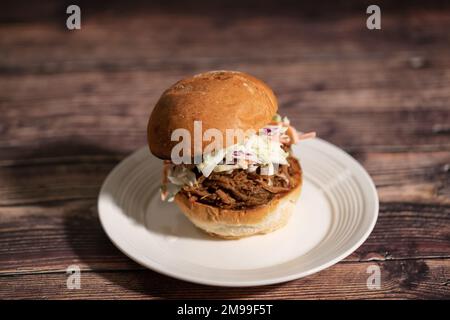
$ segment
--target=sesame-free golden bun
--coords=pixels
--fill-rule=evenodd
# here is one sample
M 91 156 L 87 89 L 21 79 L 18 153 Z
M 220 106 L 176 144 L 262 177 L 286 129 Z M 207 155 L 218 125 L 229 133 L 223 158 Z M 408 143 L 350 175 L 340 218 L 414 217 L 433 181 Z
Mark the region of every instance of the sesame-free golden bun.
M 225 129 L 240 129 L 244 131 L 249 129 L 257 131 L 270 122 L 273 116 L 278 111 L 278 105 L 274 94 L 270 87 L 260 80 L 246 73 L 234 71 L 210 71 L 180 80 L 165 91 L 156 104 L 149 119 L 147 134 L 150 151 L 157 157 L 167 160 L 171 158 L 171 150 L 179 141 L 171 141 L 171 136 L 174 130 L 181 128 L 187 129 L 193 139 L 194 135 L 194 121 L 202 121 L 202 137 L 204 131 L 211 128 L 218 129 L 223 135 L 224 147 L 227 147 Z M 202 141 L 202 151 L 208 144 L 212 141 Z M 194 143 L 191 143 L 191 155 L 194 155 Z M 233 139 L 232 144 L 242 142 Z

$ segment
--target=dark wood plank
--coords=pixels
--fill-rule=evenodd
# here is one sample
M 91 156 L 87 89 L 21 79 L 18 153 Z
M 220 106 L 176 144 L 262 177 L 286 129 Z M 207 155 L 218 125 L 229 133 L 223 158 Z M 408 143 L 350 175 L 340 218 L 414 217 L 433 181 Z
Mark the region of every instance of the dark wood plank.
M 0 273 L 13 274 L 27 272 L 35 272 L 65 270 L 69 264 L 76 263 L 88 270 L 124 270 L 143 269 L 117 250 L 109 240 L 100 225 L 97 214 L 96 199 L 66 202 L 57 202 L 26 207 L 0 208 L 0 213 L 2 217 L 0 241 L 1 245 L 0 253 L 1 269 Z
M 222 57 L 229 62 L 238 59 L 250 62 L 256 59 L 274 60 L 285 57 L 298 57 L 306 60 L 320 58 L 324 60 L 345 59 L 368 59 L 381 53 L 398 52 L 409 49 L 424 53 L 448 49 L 449 36 L 445 29 L 450 23 L 447 11 L 435 10 L 426 11 L 410 10 L 400 13 L 383 12 L 383 32 L 371 32 L 365 28 L 364 10 L 360 15 L 344 14 L 320 19 L 303 17 L 298 10 L 299 15 L 256 15 L 244 10 L 241 15 L 225 19 L 220 11 L 200 17 L 196 14 L 166 14 L 159 12 L 143 11 L 132 15 L 133 23 L 129 23 L 131 16 L 100 14 L 91 19 L 85 19 L 82 32 L 70 32 L 61 24 L 36 22 L 25 27 L 15 24 L 7 25 L 0 30 L 0 43 L 3 49 L 2 71 L 9 74 L 70 72 L 96 69 L 110 71 L 125 69 L 156 69 L 160 70 L 189 68 L 201 61 L 207 61 L 209 66 L 216 66 Z M 21 50 L 25 45 L 30 50 Z M 150 66 L 146 67 L 146 61 L 150 61 Z
M 449 133 L 447 131 L 447 123 L 450 123 L 450 112 L 444 109 L 438 110 L 424 110 L 388 112 L 342 112 L 343 117 L 337 117 L 338 111 L 321 110 L 317 108 L 307 111 L 300 107 L 290 109 L 282 108 L 281 113 L 290 117 L 295 125 L 303 131 L 316 131 L 320 137 L 333 143 L 348 151 L 361 152 L 368 150 L 392 152 L 427 151 L 450 151 Z M 146 128 L 148 116 L 148 112 L 139 116 L 122 114 L 112 115 L 92 115 L 70 114 L 37 118 L 23 116 L 18 121 L 9 121 L 3 125 L 3 135 L 0 141 L 0 160 L 22 160 L 41 149 L 45 150 L 54 145 L 65 146 L 66 150 L 72 143 L 89 144 L 124 155 L 146 144 Z
M 23 102 L 21 107 L 16 105 L 11 111 L 6 110 L 0 126 L 1 135 L 0 140 L 0 160 L 22 159 L 31 155 L 29 150 L 46 149 L 56 144 L 68 146 L 73 143 L 89 143 L 124 154 L 146 144 L 146 137 L 145 133 L 148 116 L 152 107 L 151 99 L 142 99 L 129 102 L 125 102 L 125 96 L 119 98 L 112 96 L 103 100 L 102 96 L 89 98 L 91 102 L 64 103 L 63 100 L 38 104 L 34 102 Z M 353 109 L 344 110 L 334 106 L 318 107 L 316 102 L 311 106 L 293 100 L 289 102 L 281 96 L 281 113 L 288 116 L 297 127 L 305 131 L 316 130 L 319 136 L 349 150 L 363 150 L 369 147 L 373 150 L 398 151 L 450 150 L 450 143 L 448 127 L 450 120 L 449 108 L 416 108 L 412 110 L 373 110 L 369 108 L 363 111 L 357 106 Z M 33 113 L 27 116 L 26 107 L 34 104 L 32 110 L 40 110 L 39 115 Z M 302 97 L 300 91 L 297 96 Z
M 381 203 L 398 202 L 404 202 L 414 204 L 426 203 L 433 204 L 450 204 L 450 152 L 446 151 L 428 152 L 359 152 L 351 152 L 356 159 L 360 161 L 374 179 L 380 199 Z
M 242 69 L 256 75 L 269 83 L 279 97 L 281 106 L 287 105 L 287 109 L 293 105 L 317 107 L 324 110 L 359 111 L 406 111 L 418 108 L 441 109 L 447 107 L 450 60 L 447 54 L 434 52 L 427 55 L 431 65 L 417 69 L 410 66 L 409 59 L 418 54 L 411 50 L 403 52 L 384 53 L 373 57 L 353 59 L 350 54 L 345 60 L 333 59 L 322 61 L 319 56 L 306 61 L 300 57 L 289 58 L 283 63 L 277 60 L 258 61 L 241 59 L 227 67 L 233 69 Z M 130 115 L 141 115 L 151 108 L 165 88 L 181 78 L 206 69 L 208 66 L 201 64 L 188 70 L 177 69 L 157 70 L 127 70 L 111 73 L 95 70 L 73 73 L 15 75 L 0 74 L 0 83 L 4 89 L 0 94 L 0 105 L 6 117 L 23 116 L 33 116 L 75 114 L 79 111 L 101 115 L 108 111 L 115 115 L 126 106 L 130 106 L 126 113 Z M 227 61 L 218 61 L 219 66 L 226 67 Z M 155 64 L 162 63 L 156 59 Z
M 0 161 L 0 206 L 6 207 L 52 201 L 78 199 L 95 199 L 101 184 L 109 172 L 125 155 L 118 152 L 106 149 L 89 144 L 74 144 L 68 143 L 50 145 L 40 148 L 23 151 L 23 156 L 17 159 Z M 418 203 L 442 205 L 449 204 L 449 173 L 450 155 L 448 151 L 412 152 L 364 152 L 356 151 L 351 154 L 364 165 L 375 181 L 381 202 L 393 202 Z
M 80 159 L 79 163 L 60 164 L 56 165 L 52 163 L 46 164 L 39 166 L 21 166 L 10 168 L 5 168 L 0 170 L 2 184 L 0 187 L 0 206 L 11 205 L 21 205 L 29 203 L 39 203 L 51 201 L 82 199 L 96 199 L 100 186 L 107 174 L 115 165 L 117 161 L 99 161 L 101 162 L 90 161 L 86 164 Z
M 2 266 L 0 274 L 18 274 L 26 272 L 57 271 L 64 270 L 70 263 L 76 263 L 87 270 L 125 270 L 142 268 L 135 264 L 114 248 L 104 233 L 98 220 L 96 205 L 96 199 L 65 202 L 42 203 L 35 205 L 0 208 L 2 219 L 0 223 L 0 262 Z M 388 203 L 381 206 L 379 219 L 375 228 L 368 240 L 345 261 L 360 261 L 432 258 L 450 258 L 450 205 L 424 205 L 401 203 Z
M 66 272 L 58 273 L 26 274 L 9 276 L 0 276 L 0 298 L 81 299 L 125 299 L 186 298 L 188 293 L 188 298 L 227 299 L 378 299 L 449 298 L 450 259 L 421 259 L 416 260 L 373 262 L 361 263 L 340 263 L 317 274 L 312 275 L 302 279 L 282 284 L 268 286 L 248 288 L 222 288 L 197 285 L 172 279 L 147 270 L 128 272 L 81 272 L 81 290 L 68 290 L 66 286 L 67 276 Z M 381 268 L 381 290 L 369 290 L 366 284 L 368 276 L 367 267 L 376 264 Z

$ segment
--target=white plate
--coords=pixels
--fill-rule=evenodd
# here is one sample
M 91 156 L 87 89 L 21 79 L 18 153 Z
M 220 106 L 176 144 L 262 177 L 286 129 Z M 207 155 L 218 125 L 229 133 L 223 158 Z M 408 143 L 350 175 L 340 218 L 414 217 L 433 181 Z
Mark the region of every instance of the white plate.
M 236 240 L 220 240 L 213 238 L 194 227 L 174 204 L 162 202 L 159 197 L 159 186 L 161 177 L 162 161 L 152 156 L 146 147 L 137 151 L 120 163 L 109 175 L 101 188 L 98 205 L 101 224 L 111 240 L 122 252 L 137 262 L 160 273 L 180 279 L 198 283 L 222 286 L 252 286 L 279 283 L 306 276 L 324 269 L 343 259 L 359 247 L 369 235 L 376 223 L 378 212 L 378 196 L 373 182 L 361 165 L 345 152 L 329 143 L 317 138 L 303 141 L 294 150 L 302 165 L 304 173 L 304 185 L 297 209 L 286 227 L 272 233 Z

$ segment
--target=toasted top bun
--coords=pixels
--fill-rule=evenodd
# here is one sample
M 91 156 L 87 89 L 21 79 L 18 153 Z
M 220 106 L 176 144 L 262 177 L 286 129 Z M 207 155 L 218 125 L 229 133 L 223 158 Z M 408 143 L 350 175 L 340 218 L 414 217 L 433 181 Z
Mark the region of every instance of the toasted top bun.
M 202 121 L 202 137 L 204 131 L 211 128 L 218 129 L 222 134 L 224 148 L 231 144 L 238 143 L 244 138 L 236 138 L 232 141 L 226 141 L 226 129 L 240 129 L 245 131 L 252 128 L 255 132 L 271 121 L 278 108 L 276 97 L 270 87 L 260 80 L 245 73 L 233 71 L 211 71 L 180 80 L 165 91 L 160 98 L 152 112 L 148 124 L 148 141 L 151 152 L 156 156 L 162 159 L 171 159 L 171 149 L 180 141 L 171 141 L 172 132 L 176 129 L 183 128 L 188 130 L 191 135 L 191 156 L 195 155 L 194 150 L 194 121 Z M 202 140 L 202 149 L 212 142 Z

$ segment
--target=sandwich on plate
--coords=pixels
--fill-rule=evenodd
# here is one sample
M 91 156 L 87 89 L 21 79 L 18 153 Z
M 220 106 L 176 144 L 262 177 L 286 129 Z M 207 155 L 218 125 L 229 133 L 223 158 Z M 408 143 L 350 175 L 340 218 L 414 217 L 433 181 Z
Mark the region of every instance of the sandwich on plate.
M 151 153 L 164 161 L 161 194 L 163 200 L 174 201 L 194 225 L 212 235 L 228 239 L 234 239 L 271 232 L 285 226 L 294 210 L 302 186 L 302 170 L 298 159 L 293 156 L 291 147 L 300 140 L 313 137 L 315 133 L 300 133 L 290 125 L 289 120 L 278 115 L 278 105 L 275 95 L 267 84 L 249 74 L 233 71 L 212 71 L 186 78 L 174 84 L 163 93 L 152 112 L 148 124 L 148 142 Z

